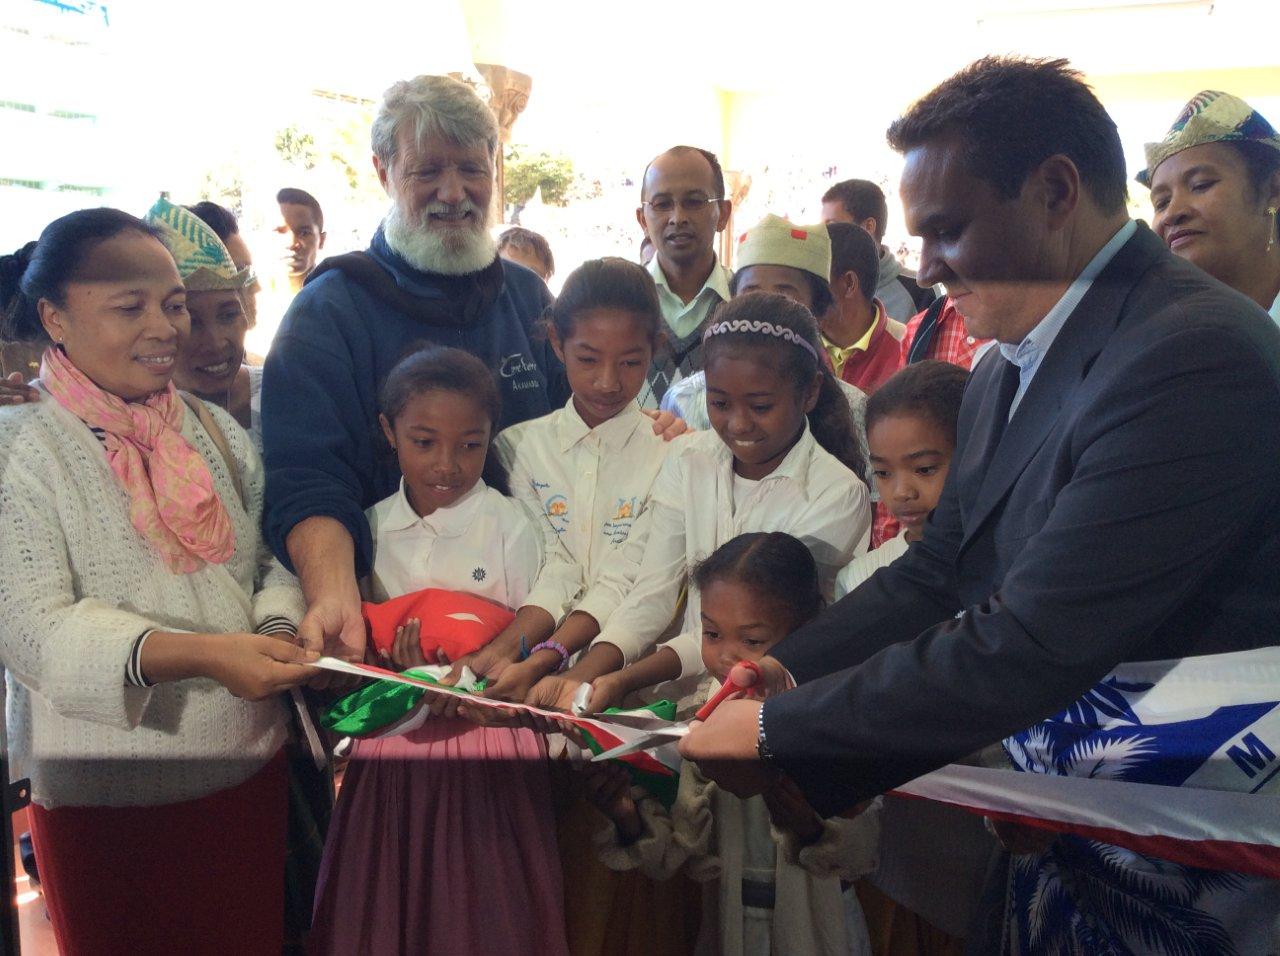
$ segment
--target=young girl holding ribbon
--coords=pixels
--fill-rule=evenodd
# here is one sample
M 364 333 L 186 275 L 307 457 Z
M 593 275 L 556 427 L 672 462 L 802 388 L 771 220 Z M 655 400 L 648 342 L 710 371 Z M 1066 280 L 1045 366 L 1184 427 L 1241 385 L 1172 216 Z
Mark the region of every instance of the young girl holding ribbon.
M 565 953 L 563 899 L 543 736 L 519 727 L 480 726 L 455 715 L 456 704 L 400 733 L 357 740 L 334 815 L 318 885 L 312 947 L 317 953 L 424 952 L 439 947 L 455 952 Z M 500 492 L 500 471 L 493 468 L 491 440 L 499 412 L 498 390 L 489 371 L 475 357 L 455 349 L 431 348 L 410 355 L 390 372 L 381 395 L 382 426 L 404 476 L 397 494 L 374 505 L 367 513 L 375 545 L 368 596 L 381 602 L 428 588 L 466 593 L 512 610 L 521 606 L 540 573 L 543 536 L 523 507 Z M 399 670 L 425 664 L 417 620 L 409 619 L 383 657 Z M 422 710 L 441 711 L 438 698 Z

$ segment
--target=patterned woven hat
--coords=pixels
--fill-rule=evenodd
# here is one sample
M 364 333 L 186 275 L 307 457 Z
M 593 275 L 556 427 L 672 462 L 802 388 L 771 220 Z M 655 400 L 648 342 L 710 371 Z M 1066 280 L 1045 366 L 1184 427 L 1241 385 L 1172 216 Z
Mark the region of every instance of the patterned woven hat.
M 147 223 L 159 230 L 161 240 L 173 256 L 187 291 L 240 290 L 250 284 L 254 277 L 250 268 L 237 270 L 225 245 L 206 223 L 188 210 L 161 197 L 144 217 Z
M 797 226 L 778 216 L 769 214 L 740 237 L 734 269 L 741 270 L 752 265 L 776 265 L 793 267 L 817 276 L 825 283 L 829 281 L 831 264 L 831 241 L 825 225 Z
M 1280 136 L 1267 120 L 1239 97 L 1218 91 L 1207 90 L 1199 93 L 1187 103 L 1162 141 L 1145 145 L 1147 167 L 1135 176 L 1139 182 L 1150 188 L 1152 175 L 1162 162 L 1180 151 L 1210 142 L 1233 141 L 1249 141 L 1258 142 L 1280 151 Z

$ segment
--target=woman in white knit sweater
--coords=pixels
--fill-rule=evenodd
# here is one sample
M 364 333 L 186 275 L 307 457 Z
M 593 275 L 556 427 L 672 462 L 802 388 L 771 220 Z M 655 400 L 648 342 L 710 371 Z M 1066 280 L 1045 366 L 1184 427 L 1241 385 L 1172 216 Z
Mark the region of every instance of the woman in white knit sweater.
M 6 338 L 52 337 L 40 374 L 41 401 L 0 410 L 0 651 L 7 674 L 9 748 L 16 773 L 31 777 L 33 837 L 51 917 L 62 953 L 280 952 L 285 816 L 285 710 L 278 693 L 314 676 L 310 655 L 288 640 L 305 607 L 295 579 L 266 556 L 258 532 L 263 486 L 262 465 L 246 434 L 222 410 L 185 404 L 169 383 L 178 346 L 188 329 L 183 286 L 172 258 L 145 223 L 114 209 L 75 212 L 49 225 L 31 255 L 0 260 Z

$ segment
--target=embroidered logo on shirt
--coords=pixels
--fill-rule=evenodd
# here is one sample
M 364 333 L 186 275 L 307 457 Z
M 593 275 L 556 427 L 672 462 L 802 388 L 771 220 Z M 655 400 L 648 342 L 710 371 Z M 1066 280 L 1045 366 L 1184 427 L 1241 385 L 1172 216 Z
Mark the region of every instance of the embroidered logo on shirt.
M 543 499 L 543 513 L 552 530 L 558 535 L 562 536 L 567 533 L 570 523 L 570 506 L 567 497 L 562 494 L 554 494 Z
M 634 521 L 638 516 L 641 509 L 637 498 L 633 496 L 629 498 L 619 498 L 612 517 L 604 522 L 602 526 L 602 533 L 613 545 L 618 546 L 625 542 Z
M 472 578 L 477 582 L 481 582 L 485 580 L 487 576 L 486 570 L 482 567 L 476 567 L 472 573 Z

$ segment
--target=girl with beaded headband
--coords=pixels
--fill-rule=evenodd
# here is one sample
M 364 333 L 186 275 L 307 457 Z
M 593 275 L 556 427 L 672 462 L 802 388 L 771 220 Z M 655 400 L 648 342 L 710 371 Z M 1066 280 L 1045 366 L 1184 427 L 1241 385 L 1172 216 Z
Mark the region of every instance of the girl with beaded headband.
M 546 677 L 531 693 L 528 702 L 568 707 L 582 682 L 592 683 L 587 709 L 598 712 L 654 685 L 680 679 L 671 695 L 694 694 L 702 676 L 700 604 L 696 587 L 688 590 L 680 634 L 651 655 L 676 613 L 692 567 L 738 533 L 782 530 L 804 541 L 816 560 L 823 595 L 832 597 L 835 573 L 853 557 L 866 552 L 870 523 L 869 492 L 861 477 L 864 465 L 849 406 L 828 368 L 820 360 L 816 323 L 807 309 L 785 296 L 750 292 L 723 305 L 706 334 L 704 354 L 709 414 L 713 430 L 693 435 L 670 454 L 655 484 L 645 551 L 632 555 L 639 566 L 633 586 L 584 657 L 562 677 Z

